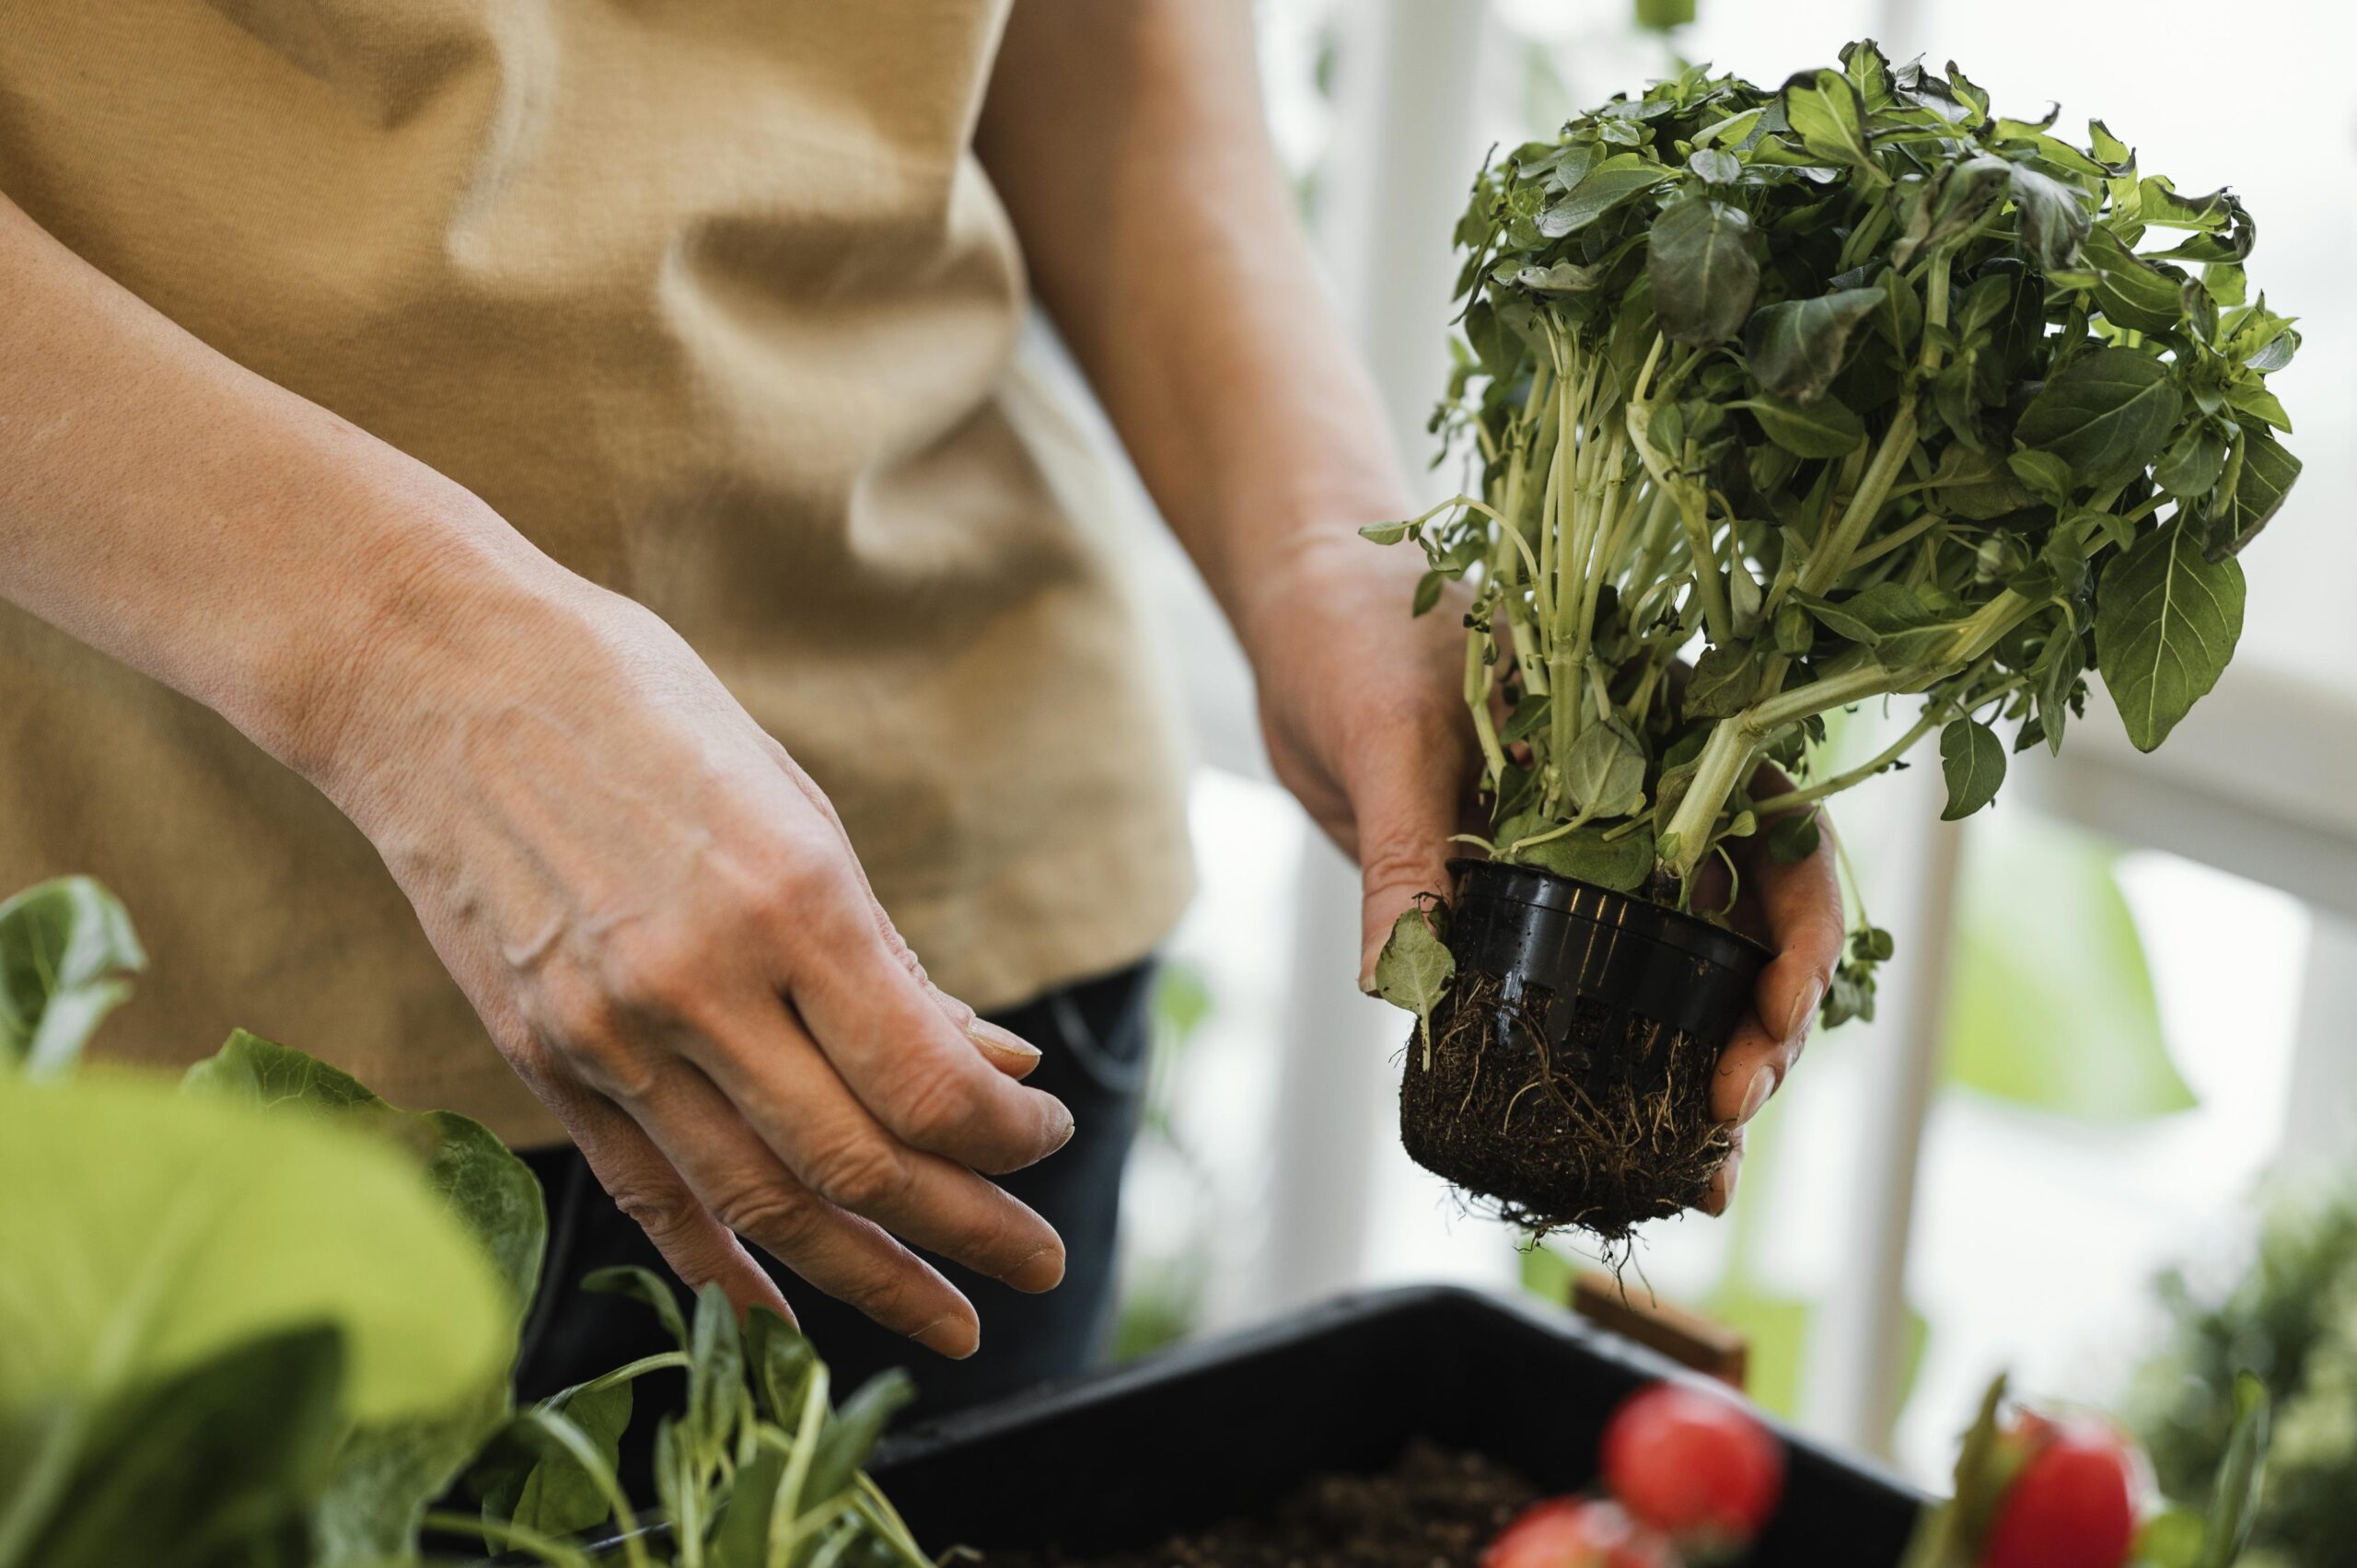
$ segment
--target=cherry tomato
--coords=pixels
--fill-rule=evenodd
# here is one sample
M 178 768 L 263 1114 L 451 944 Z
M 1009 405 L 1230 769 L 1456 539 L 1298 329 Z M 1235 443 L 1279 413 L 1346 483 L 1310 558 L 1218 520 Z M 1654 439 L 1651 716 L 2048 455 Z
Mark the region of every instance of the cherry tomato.
M 1780 1495 L 1783 1471 L 1782 1444 L 1732 1397 L 1666 1382 L 1642 1390 L 1624 1404 L 1608 1425 L 1602 1443 L 1602 1469 L 1608 1486 L 1634 1516 L 1682 1543 L 1725 1547 L 1748 1542 L 1767 1521 Z
M 2017 1423 L 2012 1435 L 2029 1450 L 1997 1510 L 1981 1552 L 1980 1568 L 2119 1568 L 2127 1562 L 2136 1532 L 2140 1464 L 2122 1436 L 2105 1423 L 2082 1418 L 2028 1418 Z
M 1634 1522 L 1621 1507 L 1605 1500 L 1565 1496 L 1548 1499 L 1531 1505 L 1489 1545 L 1480 1561 L 1480 1568 L 1680 1568 L 1678 1557 L 1665 1539 Z

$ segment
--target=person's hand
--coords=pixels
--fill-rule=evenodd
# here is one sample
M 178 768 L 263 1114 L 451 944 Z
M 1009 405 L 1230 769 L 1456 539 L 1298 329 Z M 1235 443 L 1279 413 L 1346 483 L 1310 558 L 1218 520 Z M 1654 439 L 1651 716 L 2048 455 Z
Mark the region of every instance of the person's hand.
M 1820 813 L 1818 844 L 1811 855 L 1792 865 L 1778 865 L 1768 852 L 1766 826 L 1746 840 L 1728 842 L 1740 873 L 1737 902 L 1729 918 L 1737 929 L 1767 946 L 1775 956 L 1760 973 L 1749 1009 L 1722 1051 L 1713 1086 L 1713 1113 L 1729 1127 L 1733 1148 L 1716 1174 L 1705 1209 L 1723 1214 L 1734 1196 L 1743 1157 L 1746 1127 L 1780 1086 L 1800 1056 L 1843 950 L 1845 925 L 1831 821 Z M 1762 798 L 1789 790 L 1792 784 L 1778 769 L 1764 764 L 1752 779 L 1752 794 Z
M 1412 622 L 1403 615 L 1422 564 L 1418 557 L 1375 549 L 1350 533 L 1305 543 L 1287 572 L 1271 576 L 1240 625 L 1259 681 L 1264 731 L 1275 772 L 1323 830 L 1363 865 L 1362 985 L 1396 918 L 1421 892 L 1451 893 L 1446 863 L 1480 761 L 1463 697 L 1464 633 L 1460 603 L 1451 598 Z M 1730 920 L 1777 955 L 1761 972 L 1752 1005 L 1722 1053 L 1713 1086 L 1713 1113 L 1729 1127 L 1734 1148 L 1715 1178 L 1706 1209 L 1724 1213 L 1739 1175 L 1745 1129 L 1797 1062 L 1840 956 L 1845 928 L 1830 824 L 1822 819 L 1819 847 L 1803 862 L 1781 866 L 1767 854 L 1765 830 L 1731 846 L 1741 870 L 1740 895 Z M 1776 769 L 1762 767 L 1753 789 L 1763 797 L 1791 787 Z
M 1279 570 L 1264 575 L 1236 624 L 1256 673 L 1263 734 L 1274 772 L 1322 830 L 1361 865 L 1363 892 L 1360 981 L 1364 988 L 1394 920 L 1422 893 L 1452 895 L 1448 861 L 1478 765 L 1478 747 L 1462 694 L 1465 633 L 1461 595 L 1450 594 L 1421 619 L 1407 615 L 1423 563 L 1413 552 L 1379 549 L 1349 531 L 1305 536 Z
M 980 1331 L 971 1304 L 896 1237 L 1028 1292 L 1052 1287 L 1064 1272 L 1062 1242 L 1040 1217 L 984 1178 L 1028 1165 L 1062 1146 L 1074 1124 L 1061 1101 L 1018 1084 L 1039 1053 L 933 986 L 875 900 L 839 820 L 820 791 L 666 625 L 638 607 L 562 574 L 488 608 L 435 609 L 433 635 L 388 638 L 371 673 L 351 683 L 319 782 L 383 854 L 440 955 L 510 1063 L 564 1124 L 599 1179 L 691 1286 L 717 1280 L 739 1305 L 785 1306 L 737 1237 L 759 1244 L 814 1286 L 942 1353 L 970 1354 Z

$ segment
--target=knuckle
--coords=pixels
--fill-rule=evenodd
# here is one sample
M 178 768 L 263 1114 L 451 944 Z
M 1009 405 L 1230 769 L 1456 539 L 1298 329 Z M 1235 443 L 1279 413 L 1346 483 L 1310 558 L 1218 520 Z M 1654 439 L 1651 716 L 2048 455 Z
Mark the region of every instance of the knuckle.
M 779 1254 L 797 1250 L 810 1238 L 817 1217 L 815 1207 L 807 1198 L 774 1180 L 749 1182 L 722 1193 L 709 1206 L 715 1218 L 729 1230 L 756 1241 Z
M 801 1173 L 807 1185 L 821 1197 L 842 1208 L 862 1213 L 891 1202 L 905 1190 L 910 1175 L 898 1155 L 878 1137 L 864 1134 L 846 1137 L 823 1145 L 809 1157 L 807 1168 Z
M 675 924 L 635 923 L 614 934 L 606 956 L 602 977 L 612 1004 L 621 1011 L 642 1016 L 668 1016 L 691 1001 L 699 955 L 706 951 L 706 943 Z
M 913 1144 L 929 1147 L 957 1136 L 973 1123 L 979 1108 L 973 1087 L 952 1073 L 937 1070 L 916 1074 L 902 1093 L 893 1121 L 903 1137 Z
M 698 1240 L 708 1214 L 688 1190 L 667 1183 L 621 1182 L 610 1185 L 609 1193 L 619 1211 L 637 1225 L 668 1258 L 678 1249 Z

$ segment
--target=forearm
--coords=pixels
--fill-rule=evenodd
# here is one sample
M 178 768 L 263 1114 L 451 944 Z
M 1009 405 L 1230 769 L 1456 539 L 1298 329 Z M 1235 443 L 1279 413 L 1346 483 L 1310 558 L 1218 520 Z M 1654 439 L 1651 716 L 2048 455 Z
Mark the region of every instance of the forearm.
M 0 596 L 217 710 L 264 749 L 314 777 L 333 772 L 363 687 L 400 668 L 456 656 L 490 617 L 563 595 L 567 575 L 459 486 L 307 401 L 237 366 L 78 259 L 0 197 Z
M 1239 628 L 1249 626 L 1264 586 L 1282 582 L 1289 561 L 1367 522 L 1409 510 L 1382 410 L 1320 287 L 1262 120 L 1249 6 L 1242 0 L 1017 0 L 977 143 L 1019 231 L 1039 296 L 1093 384 L 1165 516 Z

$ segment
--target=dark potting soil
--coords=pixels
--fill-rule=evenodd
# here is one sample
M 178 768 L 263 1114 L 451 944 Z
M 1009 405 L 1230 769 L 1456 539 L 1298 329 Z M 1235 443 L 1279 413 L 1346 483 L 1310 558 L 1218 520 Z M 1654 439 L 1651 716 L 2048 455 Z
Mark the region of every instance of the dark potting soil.
M 1374 1476 L 1330 1474 L 1314 1478 L 1263 1514 L 1225 1521 L 1207 1529 L 1172 1536 L 1153 1547 L 1091 1556 L 1067 1554 L 1051 1546 L 1038 1552 L 993 1551 L 982 1558 L 982 1568 L 1474 1568 L 1485 1545 L 1539 1493 L 1519 1475 L 1480 1455 L 1452 1452 L 1418 1439 L 1389 1469 Z
M 1707 1197 L 1713 1174 L 1730 1148 L 1727 1132 L 1711 1117 L 1711 1086 L 1718 1052 L 1701 1039 L 1661 1024 L 1601 1007 L 1580 1006 L 1563 1047 L 1550 1051 L 1533 1005 L 1504 999 L 1498 981 L 1479 973 L 1454 989 L 1434 1017 L 1429 1063 L 1421 1035 L 1411 1035 L 1401 1094 L 1401 1135 L 1409 1155 L 1506 1220 L 1539 1233 L 1575 1226 L 1610 1244 L 1625 1241 L 1636 1225 L 1694 1206 Z

